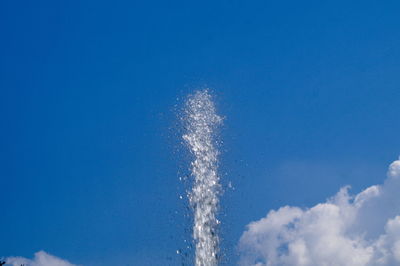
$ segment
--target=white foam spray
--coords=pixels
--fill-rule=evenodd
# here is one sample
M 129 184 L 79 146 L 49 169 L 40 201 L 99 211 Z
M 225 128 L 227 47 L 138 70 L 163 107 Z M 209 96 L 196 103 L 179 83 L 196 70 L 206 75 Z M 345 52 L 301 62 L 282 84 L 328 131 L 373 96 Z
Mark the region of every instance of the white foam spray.
M 217 172 L 219 152 L 217 148 L 215 136 L 215 131 L 218 125 L 222 124 L 222 118 L 216 114 L 216 108 L 207 89 L 202 91 L 198 91 L 188 97 L 185 108 L 185 133 L 183 137 L 191 152 L 194 156 L 194 160 L 191 163 L 191 174 L 194 179 L 192 189 L 188 193 L 189 201 L 194 213 L 193 236 L 196 248 L 195 253 L 195 262 L 196 266 L 213 266 L 218 264 L 219 242 L 219 237 L 217 233 L 218 224 L 220 223 L 217 217 L 220 190 L 219 177 Z

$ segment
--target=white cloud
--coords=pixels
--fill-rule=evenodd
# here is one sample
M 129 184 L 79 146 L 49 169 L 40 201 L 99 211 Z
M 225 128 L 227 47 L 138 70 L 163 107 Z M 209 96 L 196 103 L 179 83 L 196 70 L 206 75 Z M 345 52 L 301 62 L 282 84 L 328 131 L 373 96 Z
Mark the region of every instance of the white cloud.
M 332 198 L 309 209 L 285 206 L 276 211 L 270 211 L 264 219 L 250 223 L 240 239 L 239 248 L 241 254 L 240 265 L 273 266 L 271 265 L 288 266 L 384 266 L 400 265 L 400 160 L 391 163 L 388 172 L 388 177 L 383 185 L 371 186 L 355 196 L 348 195 L 348 187 L 344 187 Z
M 72 264 L 67 261 L 54 256 L 47 253 L 43 251 L 38 251 L 40 252 L 35 253 L 34 257 L 32 260 L 21 257 L 11 257 L 7 258 L 6 263 L 9 264 L 13 266 L 18 266 L 22 265 L 27 266 L 77 266 L 73 264 Z

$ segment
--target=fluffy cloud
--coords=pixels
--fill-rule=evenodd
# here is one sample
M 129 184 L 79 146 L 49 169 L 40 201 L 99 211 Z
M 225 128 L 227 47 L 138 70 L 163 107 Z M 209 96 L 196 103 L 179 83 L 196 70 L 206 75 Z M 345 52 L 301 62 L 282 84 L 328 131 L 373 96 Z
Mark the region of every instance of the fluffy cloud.
M 21 257 L 11 257 L 7 258 L 6 262 L 11 265 L 14 266 L 18 266 L 22 265 L 27 266 L 77 266 L 73 264 L 72 264 L 67 261 L 54 256 L 47 253 L 43 251 L 38 251 L 40 252 L 35 253 L 34 257 L 32 260 Z
M 275 265 L 286 266 L 385 266 L 400 265 L 400 160 L 391 163 L 388 172 L 388 176 L 383 185 L 371 186 L 355 196 L 348 195 L 348 187 L 342 188 L 334 197 L 309 209 L 285 206 L 275 211 L 270 211 L 264 219 L 250 223 L 240 239 L 239 246 L 241 254 L 240 265 L 269 266 Z

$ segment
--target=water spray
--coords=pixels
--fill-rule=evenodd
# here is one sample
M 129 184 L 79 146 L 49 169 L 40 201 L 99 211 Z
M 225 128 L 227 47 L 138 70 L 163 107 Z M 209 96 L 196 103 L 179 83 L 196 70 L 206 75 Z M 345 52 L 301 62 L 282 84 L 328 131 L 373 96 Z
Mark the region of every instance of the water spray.
M 222 123 L 222 118 L 216 114 L 216 108 L 207 89 L 202 91 L 198 91 L 188 97 L 185 107 L 185 131 L 183 138 L 194 157 L 191 163 L 191 175 L 193 179 L 193 185 L 188 194 L 189 203 L 192 208 L 194 217 L 193 232 L 193 237 L 196 249 L 195 252 L 195 266 L 215 266 L 218 264 L 219 250 L 219 237 L 217 231 L 220 222 L 217 218 L 219 203 L 220 186 L 218 172 L 218 157 L 219 153 L 215 136 L 217 127 Z

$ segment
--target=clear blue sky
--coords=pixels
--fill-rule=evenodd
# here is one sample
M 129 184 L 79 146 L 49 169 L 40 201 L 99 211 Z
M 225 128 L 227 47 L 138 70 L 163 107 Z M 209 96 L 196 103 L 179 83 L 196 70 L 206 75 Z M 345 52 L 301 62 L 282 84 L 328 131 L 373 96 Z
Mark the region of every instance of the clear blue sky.
M 0 135 L 0 203 L 2 215 L 0 225 L 0 256 L 31 256 L 41 249 L 79 265 L 179 265 L 180 259 L 174 251 L 183 246 L 182 237 L 186 228 L 183 217 L 184 206 L 178 197 L 182 187 L 177 178 L 187 164 L 180 152 L 176 110 L 186 94 L 198 88 L 212 87 L 221 114 L 226 117 L 222 133 L 224 141 L 221 173 L 225 183 L 231 180 L 236 190 L 226 192 L 222 201 L 222 233 L 229 264 L 235 264 L 235 246 L 247 223 L 262 217 L 271 209 L 285 205 L 310 206 L 331 196 L 343 185 L 351 184 L 354 192 L 383 181 L 387 165 L 400 155 L 400 47 L 400 3 L 396 1 L 94 1 L 17 1 L 5 0 L 0 2 L 0 91 L 1 130 Z

